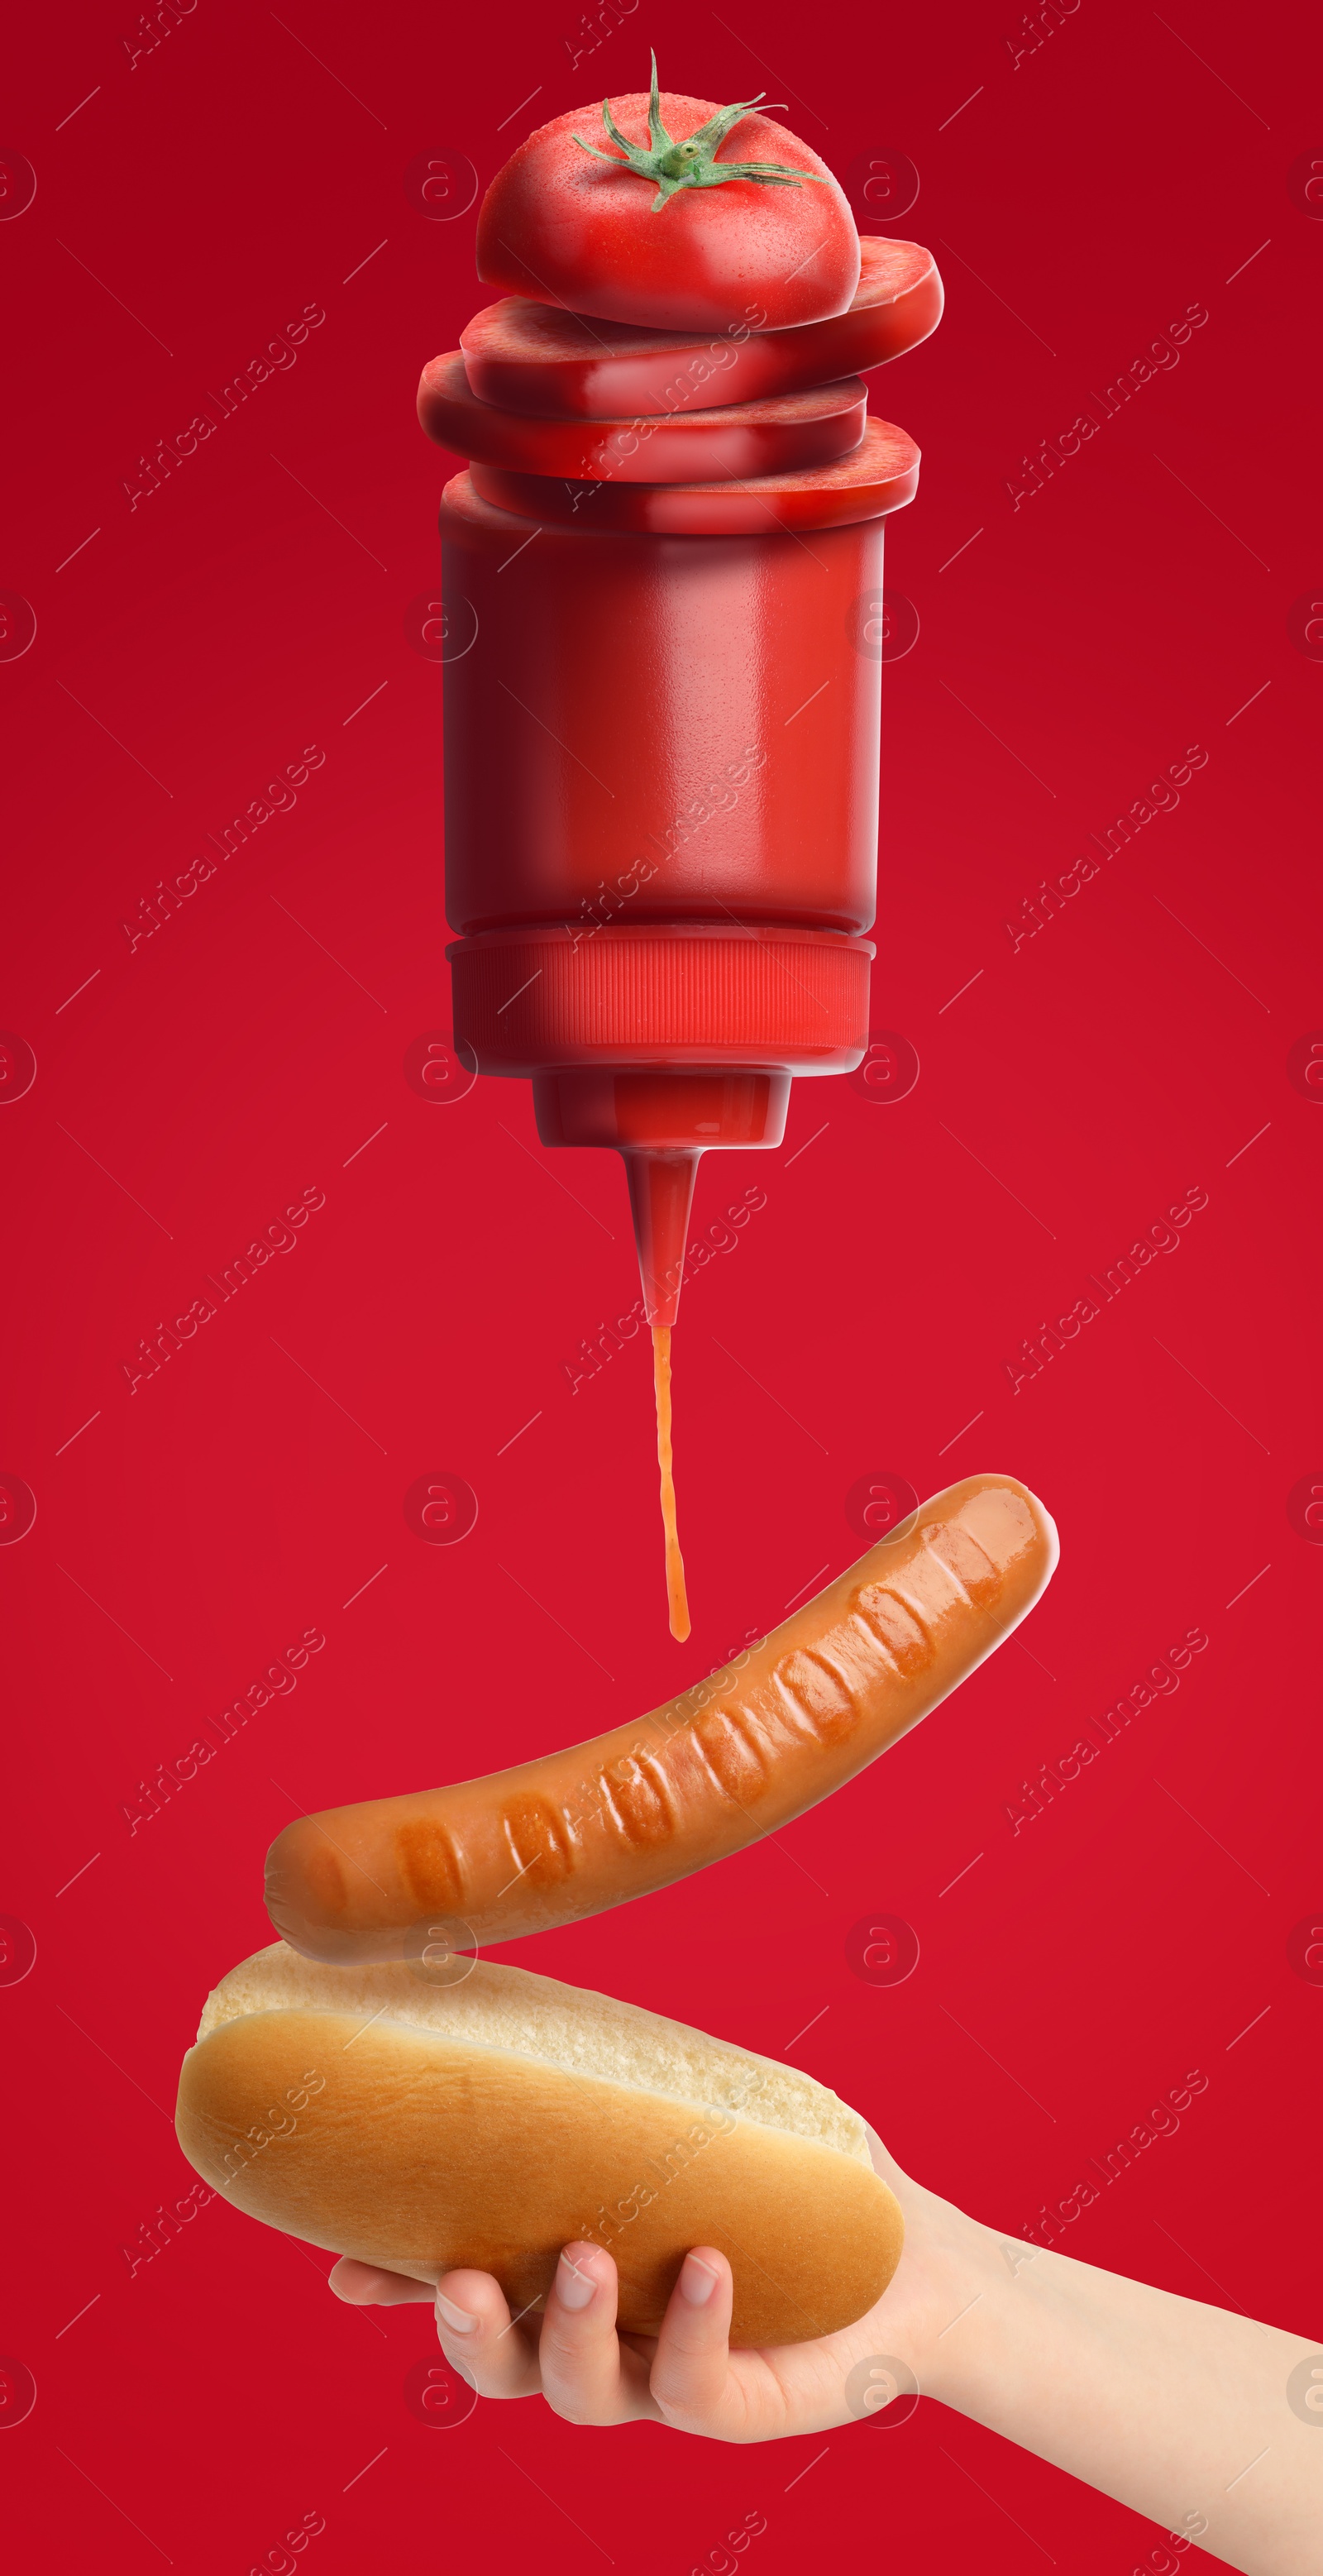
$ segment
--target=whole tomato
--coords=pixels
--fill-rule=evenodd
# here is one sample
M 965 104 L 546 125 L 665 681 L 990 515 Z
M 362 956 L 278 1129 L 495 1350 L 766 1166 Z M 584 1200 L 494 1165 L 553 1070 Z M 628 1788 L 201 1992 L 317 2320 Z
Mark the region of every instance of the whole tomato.
M 483 201 L 477 229 L 477 269 L 481 280 L 509 292 L 606 318 L 661 329 L 768 329 L 819 321 L 845 312 L 859 283 L 861 245 L 844 191 L 813 149 L 747 101 L 720 109 L 705 99 L 658 91 L 654 59 L 652 90 L 609 99 L 600 110 L 569 111 L 532 133 L 497 175 Z

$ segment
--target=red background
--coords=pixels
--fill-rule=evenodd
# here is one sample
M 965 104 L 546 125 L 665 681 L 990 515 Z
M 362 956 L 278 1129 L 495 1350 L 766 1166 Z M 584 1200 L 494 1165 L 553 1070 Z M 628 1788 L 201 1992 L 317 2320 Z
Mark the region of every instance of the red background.
M 326 2263 L 216 2203 L 132 2279 L 119 2248 L 189 2181 L 169 2124 L 177 2067 L 209 1985 L 265 1937 L 260 1859 L 291 1810 L 494 1768 L 614 1724 L 687 1682 L 858 1551 L 843 1497 L 876 1468 L 927 1491 L 982 1465 L 1024 1476 L 1059 1518 L 1062 1567 L 1026 1632 L 884 1763 L 782 1838 L 642 1904 L 510 1954 L 800 2062 L 865 2110 L 918 2177 L 1015 2233 L 1194 2067 L 1210 2079 L 1184 2120 L 1066 2232 L 1073 2254 L 1309 2332 L 1320 2324 L 1307 2061 L 1323 1999 L 1288 1963 L 1289 1931 L 1316 1906 L 1318 1552 L 1287 1519 L 1288 1492 L 1318 1464 L 1316 1104 L 1288 1080 L 1288 1049 L 1323 1020 L 1303 752 L 1321 676 L 1287 625 L 1319 574 L 1316 398 L 1300 359 L 1323 234 L 1288 190 L 1309 83 L 1300 12 L 1082 5 L 1013 69 L 1013 16 L 958 1 L 915 19 L 632 17 L 572 70 L 570 11 L 292 10 L 204 1 L 130 69 L 127 10 L 23 11 L 11 33 L 8 137 L 38 172 L 35 202 L 0 230 L 11 364 L 1 584 L 35 608 L 36 643 L 0 672 L 12 869 L 2 1020 L 36 1051 L 36 1082 L 5 1109 L 9 1394 L 0 1465 L 36 1493 L 37 1523 L 0 1561 L 16 1664 L 2 1907 L 36 1933 L 36 1967 L 0 1994 L 9 2099 L 2 2347 L 35 2375 L 37 2406 L 4 2444 L 32 2560 L 243 2571 L 313 2510 L 322 2572 L 409 2561 L 688 2570 L 755 2508 L 763 2573 L 887 2546 L 907 2565 L 1126 2571 L 1160 2536 L 1136 2517 L 932 2404 L 890 2438 L 866 2426 L 749 2453 L 485 2407 L 442 2443 L 403 2404 L 405 2371 L 434 2348 L 428 2312 L 351 2313 L 321 2287 Z M 425 221 L 402 187 L 417 153 L 462 151 L 483 183 L 533 120 L 644 78 L 652 38 L 667 82 L 727 99 L 766 83 L 839 172 L 870 148 L 906 151 L 923 184 L 899 230 L 934 246 L 949 289 L 941 333 L 870 384 L 926 455 L 917 505 L 891 523 L 887 578 L 919 611 L 916 648 L 886 670 L 877 1020 L 918 1047 L 919 1085 L 885 1113 L 844 1082 L 797 1086 L 784 1152 L 704 1167 L 697 1219 L 757 1180 L 768 1205 L 687 1291 L 677 1350 L 677 1445 L 695 1635 L 683 1651 L 665 1633 L 647 1368 L 636 1343 L 571 1397 L 562 1362 L 636 1294 L 622 1177 L 611 1156 L 543 1154 L 525 1085 L 485 1083 L 448 1109 L 407 1086 L 405 1049 L 448 1019 L 440 832 L 440 672 L 405 641 L 405 609 L 437 580 L 435 505 L 449 466 L 414 425 L 416 374 L 474 309 L 473 220 Z M 122 1805 L 291 1639 L 318 1623 L 328 1643 L 283 1699 L 134 1835 Z M 327 1201 L 280 1259 L 132 1396 L 121 1363 L 294 1196 L 316 1185 Z M 1191 1625 L 1210 1647 L 1081 1781 L 1016 1836 L 1005 1803 Z M 1004 1360 L 1193 1186 L 1210 1197 L 1179 1243 L 1017 1395 Z M 1186 792 L 1017 954 L 1002 924 L 1193 743 L 1209 754 Z M 131 952 L 120 924 L 310 744 L 325 766 L 157 935 Z M 1209 318 L 1160 377 L 1016 511 L 1006 480 L 1191 303 Z M 297 356 L 136 510 L 123 482 L 309 301 L 326 313 Z M 481 1514 L 461 1547 L 422 1546 L 402 1518 L 404 1490 L 436 1467 L 467 1478 Z M 919 1968 L 889 1991 L 850 1974 L 845 1936 L 878 1909 L 918 1930 Z

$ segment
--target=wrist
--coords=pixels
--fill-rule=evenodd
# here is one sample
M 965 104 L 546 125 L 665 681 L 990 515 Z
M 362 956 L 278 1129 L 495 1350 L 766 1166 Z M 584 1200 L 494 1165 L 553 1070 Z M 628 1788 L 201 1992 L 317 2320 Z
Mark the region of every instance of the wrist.
M 901 2265 L 883 2303 L 879 2323 L 890 2331 L 889 2350 L 910 2366 L 922 2392 L 962 2412 L 995 2309 L 1014 2280 L 1019 2260 L 1032 2261 L 1034 2248 L 1002 2237 L 893 2168 L 886 2176 L 901 2205 L 907 2231 Z

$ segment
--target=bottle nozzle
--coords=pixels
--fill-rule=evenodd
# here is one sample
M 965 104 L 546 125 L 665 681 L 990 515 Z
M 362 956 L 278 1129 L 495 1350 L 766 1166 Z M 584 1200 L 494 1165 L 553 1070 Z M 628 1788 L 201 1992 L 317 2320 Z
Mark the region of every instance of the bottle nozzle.
M 622 1153 L 627 1172 L 646 1322 L 651 1326 L 672 1327 L 677 1321 L 690 1214 L 699 1152 L 629 1149 Z
M 715 1148 L 773 1148 L 781 1142 L 791 1079 L 787 1071 L 574 1067 L 534 1072 L 534 1097 L 539 1134 L 546 1145 L 611 1146 L 621 1153 L 627 1171 L 646 1322 L 668 1330 L 677 1318 L 695 1176 L 700 1154 Z

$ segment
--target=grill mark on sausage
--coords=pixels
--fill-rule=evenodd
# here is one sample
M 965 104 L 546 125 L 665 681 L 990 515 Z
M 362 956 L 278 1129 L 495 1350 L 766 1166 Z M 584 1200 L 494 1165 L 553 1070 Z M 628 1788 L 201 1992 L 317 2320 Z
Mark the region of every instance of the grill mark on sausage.
M 923 1530 L 921 1543 L 929 1556 L 950 1579 L 955 1589 L 970 1607 L 978 1609 L 990 1607 L 1002 1593 L 1004 1579 L 1002 1572 L 984 1550 L 957 1521 L 932 1524 Z
M 797 1649 L 776 1666 L 772 1678 L 774 1688 L 793 1711 L 796 1731 L 828 1747 L 845 1741 L 862 1721 L 863 1712 L 837 1662 L 823 1649 Z
M 534 1794 L 507 1800 L 500 1815 L 515 1874 L 531 1888 L 551 1888 L 568 1877 L 582 1859 L 562 1809 L 545 1797 Z
M 887 1660 L 904 1680 L 915 1678 L 929 1667 L 935 1658 L 935 1641 L 910 1604 L 895 1590 L 880 1584 L 864 1586 L 852 1601 L 852 1609 L 868 1626 Z
M 852 1611 L 822 1641 L 822 1651 L 830 1656 L 840 1671 L 847 1687 L 859 1698 L 863 1710 L 867 1712 L 869 1692 L 876 1686 L 878 1654 L 876 1636 L 866 1621 Z
M 765 1793 L 768 1786 L 769 1756 L 753 1717 L 740 1706 L 727 1706 L 708 1710 L 695 1721 L 690 1732 L 697 1755 L 719 1793 L 741 1807 Z
M 332 1921 L 347 1910 L 349 1902 L 345 1875 L 338 1852 L 319 1835 L 312 1843 L 303 1862 L 309 1896 Z
M 464 1878 L 456 1847 L 446 1826 L 434 1817 L 420 1816 L 401 1820 L 395 1830 L 396 1852 L 400 1874 L 422 1913 L 437 1907 L 451 1913 L 460 1910 L 464 1896 Z
M 599 1784 L 604 1807 L 622 1840 L 634 1850 L 650 1850 L 672 1839 L 678 1826 L 671 1788 L 659 1763 L 651 1756 L 640 1759 L 628 1757 L 601 1774 Z

